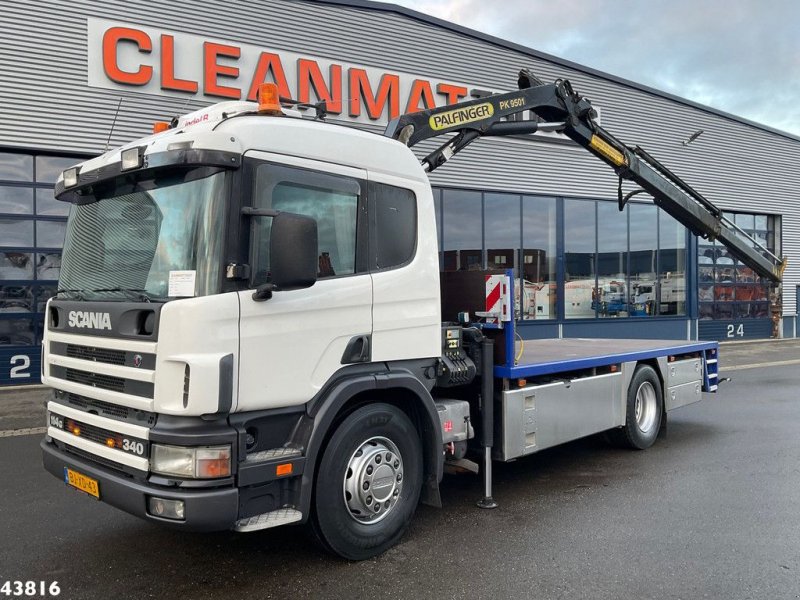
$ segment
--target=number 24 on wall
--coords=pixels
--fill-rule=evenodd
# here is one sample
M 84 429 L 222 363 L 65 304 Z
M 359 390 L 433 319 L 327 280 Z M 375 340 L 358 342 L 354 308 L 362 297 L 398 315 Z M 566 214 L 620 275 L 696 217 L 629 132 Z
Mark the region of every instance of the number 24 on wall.
M 737 336 L 742 338 L 744 335 L 744 325 L 740 323 L 737 327 L 735 324 L 727 324 L 727 338 L 732 338 Z
M 9 376 L 12 380 L 16 378 L 23 379 L 29 378 L 32 376 L 28 371 L 31 362 L 29 356 L 25 355 L 15 355 L 11 357 L 10 362 L 11 367 Z

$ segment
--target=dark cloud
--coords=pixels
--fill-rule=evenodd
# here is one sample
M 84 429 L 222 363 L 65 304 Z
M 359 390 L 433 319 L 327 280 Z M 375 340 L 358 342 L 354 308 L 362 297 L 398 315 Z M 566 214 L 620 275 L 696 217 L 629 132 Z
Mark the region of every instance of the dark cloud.
M 503 4 L 481 0 L 394 0 L 399 4 L 686 98 L 780 129 L 800 135 L 800 3 L 795 0 L 583 0 L 506 0 Z

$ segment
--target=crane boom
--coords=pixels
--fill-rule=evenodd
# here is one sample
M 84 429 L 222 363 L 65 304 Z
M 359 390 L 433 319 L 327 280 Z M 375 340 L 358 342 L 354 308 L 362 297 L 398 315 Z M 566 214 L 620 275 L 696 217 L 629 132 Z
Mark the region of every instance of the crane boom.
M 643 191 L 651 195 L 657 205 L 697 235 L 720 242 L 738 259 L 759 275 L 776 282 L 781 281 L 786 261 L 770 252 L 723 215 L 722 211 L 665 166 L 639 147 L 629 147 L 595 122 L 596 113 L 589 100 L 578 95 L 567 79 L 545 84 L 526 69 L 519 74 L 519 91 L 492 95 L 451 105 L 402 115 L 388 123 L 385 135 L 402 142 L 411 147 L 422 141 L 442 135 L 454 134 L 450 139 L 423 159 L 423 165 L 429 172 L 439 167 L 455 154 L 480 137 L 530 134 L 539 131 L 556 131 L 562 133 L 613 168 L 620 179 L 618 191 L 619 206 L 621 211 L 631 196 Z M 631 180 L 642 188 L 622 196 L 622 180 Z M 532 111 L 539 119 L 518 120 L 515 116 Z

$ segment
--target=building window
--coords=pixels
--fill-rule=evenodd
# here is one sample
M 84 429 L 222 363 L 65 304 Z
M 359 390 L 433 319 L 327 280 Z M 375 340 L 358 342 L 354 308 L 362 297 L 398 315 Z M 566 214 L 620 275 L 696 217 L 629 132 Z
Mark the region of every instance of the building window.
M 445 190 L 434 190 L 437 224 L 442 230 L 442 270 L 513 269 L 516 277 L 515 313 L 520 320 L 556 319 L 561 309 L 565 319 L 677 316 L 686 315 L 686 263 L 687 229 L 653 204 L 629 203 L 621 214 L 616 202 Z M 559 257 L 563 266 L 563 286 L 558 285 Z M 563 223 L 559 223 L 559 207 L 563 207 Z M 557 241 L 563 231 L 563 241 Z
M 595 308 L 597 304 L 596 282 L 597 240 L 596 201 L 564 200 L 564 207 L 564 314 L 565 318 L 591 318 L 595 316 Z
M 0 152 L 0 346 L 33 346 L 41 341 L 44 309 L 48 299 L 55 294 L 61 266 L 61 250 L 63 246 L 69 204 L 56 201 L 53 195 L 54 184 L 59 173 L 83 159 L 72 157 L 36 155 L 29 153 Z
M 699 316 L 700 320 L 731 320 L 769 318 L 769 305 L 770 283 L 757 275 L 748 267 L 732 257 L 725 247 L 715 241 L 698 239 L 698 296 Z M 770 215 L 745 213 L 723 213 L 727 218 L 769 252 L 776 254 L 776 234 L 778 217 Z
M 467 270 L 478 270 L 483 267 L 482 254 L 482 194 L 478 192 L 446 189 L 443 191 L 442 212 L 442 267 L 444 271 Z
M 523 243 L 521 260 L 522 280 L 520 285 L 522 297 L 519 316 L 522 320 L 555 319 L 557 315 L 557 205 L 555 198 L 522 196 L 522 229 Z

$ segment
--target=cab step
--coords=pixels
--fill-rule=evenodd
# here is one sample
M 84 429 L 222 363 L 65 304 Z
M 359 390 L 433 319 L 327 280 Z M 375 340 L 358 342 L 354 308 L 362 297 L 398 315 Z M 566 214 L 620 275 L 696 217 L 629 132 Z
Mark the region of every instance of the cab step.
M 290 508 L 282 508 L 276 510 L 239 520 L 234 527 L 234 531 L 241 532 L 249 532 L 285 525 L 302 520 L 302 513 L 296 509 Z

